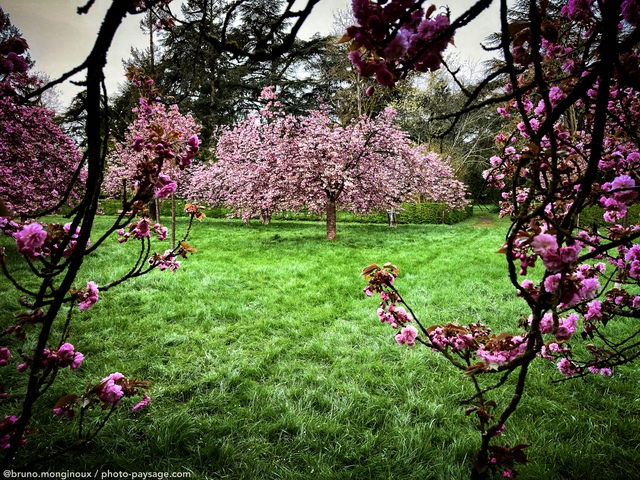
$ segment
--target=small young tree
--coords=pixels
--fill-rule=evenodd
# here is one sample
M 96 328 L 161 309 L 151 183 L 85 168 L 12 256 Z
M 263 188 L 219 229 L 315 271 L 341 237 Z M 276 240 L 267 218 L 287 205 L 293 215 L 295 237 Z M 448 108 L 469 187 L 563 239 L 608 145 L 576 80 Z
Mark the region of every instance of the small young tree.
M 184 115 L 180 113 L 178 105 L 165 105 L 161 103 L 152 79 L 136 69 L 130 67 L 128 75 L 134 85 L 151 87 L 156 100 L 151 106 L 145 97 L 141 97 L 139 105 L 132 110 L 136 118 L 128 127 L 122 142 L 117 142 L 108 157 L 103 187 L 106 198 L 118 198 L 126 201 L 134 196 L 137 186 L 131 180 L 136 174 L 140 164 L 148 160 L 156 154 L 140 143 L 140 139 L 153 138 L 170 132 L 170 141 L 188 145 L 192 152 L 197 152 L 199 148 L 199 134 L 201 129 L 190 114 Z M 190 157 L 183 157 L 182 163 L 168 162 L 160 166 L 163 173 L 159 175 L 155 192 L 155 203 L 170 198 L 172 202 L 172 248 L 175 247 L 175 225 L 176 217 L 174 201 L 174 193 L 178 188 L 184 169 L 190 165 Z M 176 152 L 167 151 L 168 158 L 172 159 Z M 158 214 L 155 220 L 160 221 Z

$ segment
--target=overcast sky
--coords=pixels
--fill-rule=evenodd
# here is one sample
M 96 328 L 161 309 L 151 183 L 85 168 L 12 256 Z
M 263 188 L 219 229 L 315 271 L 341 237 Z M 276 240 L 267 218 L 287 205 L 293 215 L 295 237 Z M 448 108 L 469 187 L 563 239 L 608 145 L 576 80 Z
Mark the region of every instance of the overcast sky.
M 111 0 L 97 0 L 88 15 L 76 15 L 77 6 L 85 4 L 87 0 L 0 0 L 3 9 L 10 15 L 12 23 L 19 28 L 29 45 L 32 59 L 36 61 L 36 70 L 46 72 L 52 79 L 70 70 L 84 61 L 91 49 L 100 24 Z M 119 84 L 124 82 L 122 60 L 128 58 L 131 47 L 144 48 L 148 45 L 148 39 L 139 28 L 140 16 L 127 16 L 116 36 L 114 43 L 109 53 L 106 74 L 109 94 L 115 93 Z M 456 48 L 464 58 L 481 58 L 483 54 L 477 45 L 489 34 L 498 28 L 498 17 L 495 10 L 483 14 L 474 25 L 456 36 Z M 327 33 L 331 30 L 334 10 L 350 7 L 351 0 L 321 0 L 303 27 L 302 36 L 308 37 L 317 32 Z M 450 0 L 446 3 L 434 1 L 437 5 L 449 4 L 454 18 L 472 4 L 473 0 Z M 60 90 L 63 106 L 78 91 L 78 87 L 67 84 Z M 176 4 L 173 11 L 180 11 Z M 82 80 L 82 75 L 75 79 Z

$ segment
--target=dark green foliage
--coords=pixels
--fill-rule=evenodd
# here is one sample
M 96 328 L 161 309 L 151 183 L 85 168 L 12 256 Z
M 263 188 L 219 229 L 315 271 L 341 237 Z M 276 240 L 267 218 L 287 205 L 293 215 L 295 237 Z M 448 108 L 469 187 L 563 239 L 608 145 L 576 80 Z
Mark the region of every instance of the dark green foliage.
M 269 32 L 274 24 L 276 41 L 287 33 L 288 22 L 277 23 L 284 1 L 253 0 L 241 3 L 239 8 L 235 9 L 230 26 L 223 32 L 225 16 L 235 2 L 220 0 L 190 0 L 181 5 L 180 20 L 169 30 L 157 33 L 152 57 L 149 50 L 133 52 L 128 64 L 145 70 L 154 80 L 165 101 L 178 104 L 183 112 L 192 114 L 203 127 L 201 136 L 203 153 L 211 146 L 211 138 L 216 126 L 232 124 L 245 118 L 250 111 L 260 109 L 259 96 L 264 87 L 274 85 L 277 89 L 286 111 L 296 114 L 318 106 L 320 81 L 300 75 L 305 66 L 322 56 L 327 44 L 325 39 L 296 40 L 290 50 L 270 61 L 259 61 L 237 56 L 225 51 L 218 51 L 209 39 L 224 36 L 227 42 L 248 49 L 259 49 L 262 43 L 274 41 Z M 127 85 L 113 101 L 112 128 L 116 135 L 126 127 L 131 108 L 137 105 L 136 90 Z

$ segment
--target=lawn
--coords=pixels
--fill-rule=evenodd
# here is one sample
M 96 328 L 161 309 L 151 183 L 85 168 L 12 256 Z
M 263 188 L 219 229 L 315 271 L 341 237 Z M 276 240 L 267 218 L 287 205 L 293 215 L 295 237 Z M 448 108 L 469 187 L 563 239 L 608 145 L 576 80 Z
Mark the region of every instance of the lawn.
M 479 436 L 458 402 L 471 392 L 471 386 L 448 363 L 425 348 L 402 348 L 394 342 L 391 329 L 376 320 L 377 300 L 363 296 L 364 280 L 358 275 L 366 264 L 391 261 L 401 268 L 396 285 L 425 324 L 484 322 L 496 330 L 514 327 L 525 311 L 506 278 L 505 258 L 494 253 L 502 242 L 508 224 L 483 212 L 457 225 L 403 225 L 394 230 L 382 225 L 338 224 L 338 240 L 327 243 L 322 223 L 278 221 L 266 226 L 208 219 L 194 228 L 190 242 L 197 250 L 176 273 L 156 272 L 104 293 L 93 308 L 76 316 L 70 340 L 86 357 L 78 372 L 64 371 L 43 399 L 26 447 L 17 461 L 29 470 L 191 472 L 191 478 L 279 479 L 466 479 Z M 590 377 L 581 381 L 550 383 L 559 376 L 554 364 L 539 361 L 533 368 L 525 399 L 503 435 L 505 443 L 528 443 L 530 464 L 520 469 L 522 479 L 639 479 L 637 471 L 640 436 L 640 374 L 632 367 L 616 369 L 612 378 Z M 59 419 L 50 412 L 58 397 L 75 392 L 115 371 L 153 381 L 152 401 L 147 410 L 136 414 L 122 407 L 92 444 L 50 461 L 34 464 L 35 458 L 73 440 L 69 419 Z M 100 285 L 125 271 L 138 252 L 134 244 L 118 244 L 114 239 L 85 264 L 78 286 L 91 279 Z M 5 279 L 0 279 L 0 309 L 18 312 L 17 296 Z M 104 227 L 109 217 L 101 218 L 97 228 Z M 16 373 L 2 372 L 8 382 Z M 9 254 L 11 265 L 19 261 Z

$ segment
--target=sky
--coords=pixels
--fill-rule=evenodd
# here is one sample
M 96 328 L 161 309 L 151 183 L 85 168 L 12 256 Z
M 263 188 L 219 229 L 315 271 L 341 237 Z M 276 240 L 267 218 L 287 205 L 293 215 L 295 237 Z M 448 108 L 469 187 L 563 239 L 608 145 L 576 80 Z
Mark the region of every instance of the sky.
M 0 0 L 1 7 L 10 15 L 12 24 L 19 28 L 29 45 L 32 59 L 36 61 L 35 70 L 44 72 L 54 79 L 83 62 L 89 53 L 103 17 L 112 0 L 97 0 L 88 15 L 76 15 L 77 7 L 85 4 L 87 0 Z M 122 61 L 128 58 L 132 47 L 143 49 L 148 45 L 148 39 L 139 28 L 141 16 L 127 16 L 117 34 L 107 59 L 106 83 L 109 94 L 116 94 L 119 85 L 125 82 Z M 462 59 L 486 59 L 487 55 L 477 46 L 488 35 L 498 29 L 498 15 L 494 9 L 482 14 L 474 24 L 456 36 L 456 48 Z M 301 30 L 301 37 L 309 37 L 318 32 L 324 34 L 331 32 L 334 10 L 350 8 L 351 0 L 321 0 Z M 441 3 L 434 0 L 437 5 L 449 4 L 453 19 L 471 5 L 474 0 L 451 0 Z M 64 107 L 80 88 L 68 83 L 59 88 L 60 102 Z M 73 80 L 83 80 L 81 74 Z M 176 5 L 172 10 L 180 11 Z

